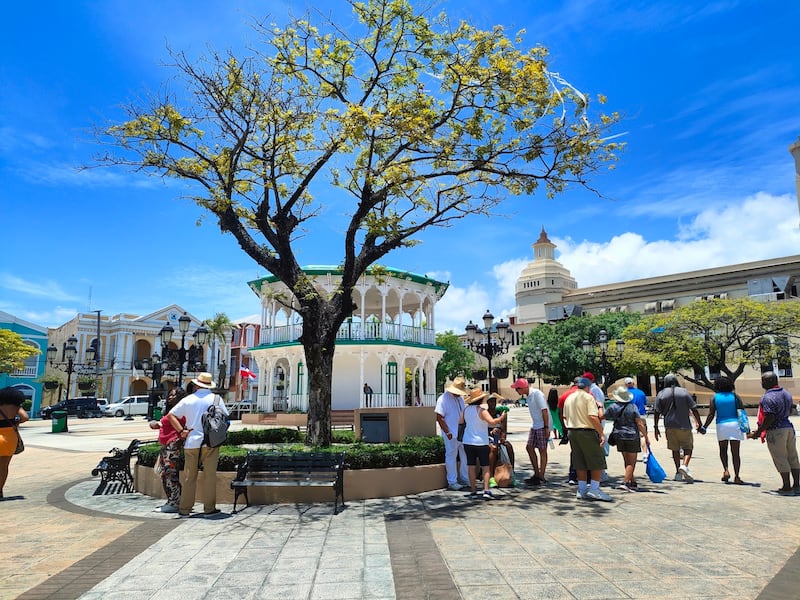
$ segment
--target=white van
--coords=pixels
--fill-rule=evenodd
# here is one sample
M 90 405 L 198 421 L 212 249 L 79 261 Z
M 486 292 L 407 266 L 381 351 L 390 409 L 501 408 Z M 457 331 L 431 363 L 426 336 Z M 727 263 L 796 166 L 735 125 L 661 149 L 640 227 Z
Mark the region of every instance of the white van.
M 148 395 L 142 395 L 140 396 L 128 396 L 124 397 L 118 402 L 113 403 L 101 408 L 104 416 L 112 416 L 119 417 L 131 415 L 147 415 L 148 409 Z

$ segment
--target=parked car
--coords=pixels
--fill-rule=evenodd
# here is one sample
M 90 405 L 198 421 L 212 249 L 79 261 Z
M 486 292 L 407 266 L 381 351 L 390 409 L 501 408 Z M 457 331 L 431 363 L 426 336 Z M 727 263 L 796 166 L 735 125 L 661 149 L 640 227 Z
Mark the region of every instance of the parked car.
M 95 397 L 81 397 L 77 398 L 70 398 L 42 408 L 40 414 L 43 419 L 51 419 L 53 411 L 66 411 L 68 416 L 75 416 L 79 418 L 99 417 L 103 414 L 98 404 L 98 399 Z
M 118 417 L 132 415 L 147 415 L 148 411 L 148 395 L 140 395 L 138 396 L 128 396 L 124 397 L 117 402 L 110 404 L 102 409 L 102 413 L 106 416 L 113 416 Z

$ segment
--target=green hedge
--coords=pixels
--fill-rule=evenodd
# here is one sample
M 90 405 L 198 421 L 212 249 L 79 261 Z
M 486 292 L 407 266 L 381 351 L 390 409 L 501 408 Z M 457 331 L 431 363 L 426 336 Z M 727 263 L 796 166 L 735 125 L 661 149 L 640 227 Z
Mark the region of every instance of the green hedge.
M 354 433 L 349 431 L 333 431 L 333 445 L 327 448 L 316 448 L 305 446 L 305 435 L 293 429 L 283 428 L 233 431 L 229 432 L 227 443 L 220 448 L 219 471 L 235 471 L 237 465 L 241 463 L 250 449 L 241 445 L 247 444 L 261 451 L 282 451 L 305 452 L 312 451 L 335 452 L 344 452 L 346 468 L 355 470 L 362 469 L 415 466 L 431 464 L 439 464 L 444 462 L 444 445 L 440 436 L 432 437 L 408 437 L 400 443 L 386 444 L 367 444 L 355 441 Z M 139 448 L 138 461 L 142 466 L 153 467 L 160 449 L 159 444 L 149 444 Z

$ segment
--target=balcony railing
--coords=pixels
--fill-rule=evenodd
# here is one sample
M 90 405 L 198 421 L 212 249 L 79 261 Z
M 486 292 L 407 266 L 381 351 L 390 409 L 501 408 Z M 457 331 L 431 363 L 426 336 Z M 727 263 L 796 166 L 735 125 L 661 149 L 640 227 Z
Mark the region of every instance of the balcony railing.
M 19 370 L 14 371 L 11 375 L 13 377 L 33 377 L 37 376 L 37 365 L 31 366 L 26 366 Z
M 435 345 L 435 333 L 433 329 L 388 323 L 373 322 L 363 323 L 351 323 L 342 324 L 337 333 L 336 340 L 344 342 L 357 342 L 361 341 L 370 342 L 383 341 L 390 342 L 400 342 L 431 346 Z M 292 325 L 261 329 L 260 345 L 275 345 L 296 342 L 302 333 L 302 324 Z

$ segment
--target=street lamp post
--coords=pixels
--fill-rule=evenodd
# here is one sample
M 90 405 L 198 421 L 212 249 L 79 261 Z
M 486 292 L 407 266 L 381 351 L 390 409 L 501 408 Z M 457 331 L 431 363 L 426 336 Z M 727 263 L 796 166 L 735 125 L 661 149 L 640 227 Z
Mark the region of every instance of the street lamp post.
M 146 418 L 152 421 L 154 408 L 159 398 L 158 393 L 161 389 L 161 379 L 163 375 L 163 368 L 160 356 L 156 352 L 151 359 L 146 357 L 142 359 L 141 363 L 146 376 L 151 377 L 152 385 L 148 401 L 148 413 Z M 124 419 L 132 420 L 130 414 Z
M 602 385 L 603 392 L 606 392 L 610 377 L 610 369 L 611 365 L 609 359 L 609 342 L 608 335 L 605 329 L 601 329 L 599 333 L 598 345 L 600 349 L 601 367 L 603 380 Z M 615 360 L 621 357 L 624 351 L 625 344 L 622 339 L 616 339 L 616 352 L 613 357 Z M 584 351 L 587 355 L 592 352 L 594 348 L 592 343 L 588 340 L 583 340 L 582 345 Z
M 526 366 L 536 374 L 539 389 L 541 390 L 542 376 L 544 369 L 550 362 L 549 355 L 539 346 L 535 347 L 533 355 L 526 355 L 525 360 Z
M 494 317 L 488 309 L 482 318 L 485 328 L 480 328 L 470 320 L 465 328 L 467 338 L 466 345 L 474 352 L 486 358 L 488 362 L 489 392 L 497 392 L 496 380 L 493 376 L 492 369 L 492 358 L 505 353 L 511 345 L 511 331 L 508 324 L 501 319 L 499 323 L 494 324 Z M 493 329 L 495 334 L 494 339 L 492 335 Z
M 58 353 L 58 348 L 52 343 L 46 350 L 47 359 L 51 367 L 55 368 L 67 373 L 67 377 L 66 396 L 69 397 L 71 386 L 71 379 L 74 372 L 83 372 L 83 367 L 93 367 L 96 357 L 96 348 L 92 346 L 87 347 L 85 354 L 86 354 L 87 363 L 83 364 L 79 364 L 74 361 L 77 355 L 77 339 L 74 335 L 69 337 L 62 347 L 62 356 L 60 362 L 56 362 L 56 357 Z
M 187 350 L 185 347 L 186 336 L 192 319 L 184 312 L 182 316 L 178 318 L 178 328 L 181 335 L 181 344 L 179 349 L 172 351 L 167 347 L 172 339 L 175 329 L 167 322 L 160 332 L 162 343 L 163 357 L 170 365 L 173 364 L 173 358 L 177 358 L 178 387 L 182 387 L 183 373 L 183 366 L 187 358 Z M 193 334 L 195 341 L 195 346 L 200 347 L 205 344 L 208 336 L 208 330 L 202 325 L 197 328 Z M 192 353 L 189 351 L 190 359 Z

